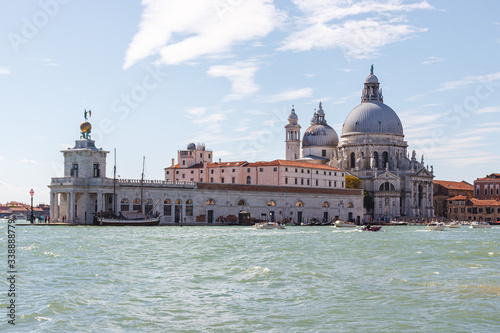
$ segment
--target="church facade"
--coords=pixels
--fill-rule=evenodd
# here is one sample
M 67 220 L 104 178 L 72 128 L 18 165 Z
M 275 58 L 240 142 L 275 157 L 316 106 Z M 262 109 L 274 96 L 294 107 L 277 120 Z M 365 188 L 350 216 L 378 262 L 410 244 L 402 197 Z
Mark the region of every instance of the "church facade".
M 414 150 L 411 154 L 407 151 L 408 145 L 404 139 L 403 126 L 396 112 L 384 103 L 378 79 L 373 73 L 373 69 L 365 81 L 360 104 L 349 113 L 344 122 L 340 142 L 336 133 L 326 122 L 321 102 L 312 119 L 310 127 L 304 133 L 302 145 L 302 157 L 300 157 L 300 126 L 294 110 L 289 115 L 289 124 L 285 126 L 287 133 L 287 159 L 323 164 L 342 169 L 359 178 L 366 195 L 365 203 L 366 207 L 365 220 L 389 219 L 406 217 L 411 218 L 426 218 L 433 217 L 433 167 L 424 166 L 424 156 L 418 161 Z

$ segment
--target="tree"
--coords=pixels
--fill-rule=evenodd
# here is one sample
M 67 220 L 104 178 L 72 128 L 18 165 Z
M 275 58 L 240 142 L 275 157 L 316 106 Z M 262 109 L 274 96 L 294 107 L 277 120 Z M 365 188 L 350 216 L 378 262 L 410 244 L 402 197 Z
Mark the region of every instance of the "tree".
M 345 188 L 356 189 L 360 189 L 361 187 L 361 180 L 355 176 L 351 175 L 347 175 L 345 176 L 346 182 Z

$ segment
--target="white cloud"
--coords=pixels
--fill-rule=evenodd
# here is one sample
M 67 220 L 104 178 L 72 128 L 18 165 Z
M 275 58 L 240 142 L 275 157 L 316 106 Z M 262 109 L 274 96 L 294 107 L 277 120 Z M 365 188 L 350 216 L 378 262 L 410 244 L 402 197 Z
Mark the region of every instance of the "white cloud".
M 225 97 L 224 100 L 238 100 L 253 94 L 259 90 L 259 86 L 254 81 L 254 74 L 257 72 L 258 68 L 253 62 L 247 63 L 237 63 L 233 65 L 218 65 L 210 67 L 206 73 L 214 77 L 225 77 L 231 81 L 231 94 Z
M 238 1 L 218 0 L 191 0 L 187 6 L 185 0 L 172 0 L 168 1 L 156 0 L 143 0 L 144 9 L 138 31 L 130 44 L 125 56 L 124 69 L 128 68 L 137 62 L 149 56 L 160 55 L 159 63 L 168 64 L 178 64 L 204 56 L 216 55 L 231 51 L 232 46 L 266 36 L 282 23 L 285 16 L 274 7 L 271 0 Z
M 0 67 L 0 75 L 6 75 L 10 74 L 10 68 L 8 67 Z
M 200 130 L 196 130 L 197 136 L 191 140 L 194 142 L 210 142 L 214 144 L 218 142 L 222 142 L 227 141 L 227 132 L 223 128 L 223 123 L 227 118 L 228 114 L 233 113 L 233 110 L 218 111 L 214 112 L 205 107 L 192 107 L 186 109 L 187 118 L 191 119 L 194 124 L 198 126 Z
M 488 83 L 500 80 L 500 72 L 494 72 L 496 73 L 483 74 L 485 75 L 468 76 L 456 81 L 449 81 L 442 84 L 440 88 L 436 89 L 437 92 L 442 91 L 446 91 L 460 89 L 475 83 L 477 84 L 484 83 Z
M 4 156 L 0 156 L 0 162 L 4 160 Z
M 22 159 L 17 162 L 19 163 L 23 163 L 23 164 L 27 163 L 32 164 L 38 164 L 40 163 L 34 160 L 29 160 L 25 158 Z
M 306 87 L 308 88 L 304 88 L 293 90 L 291 90 L 285 91 L 281 93 L 269 96 L 263 98 L 262 102 L 272 103 L 285 101 L 294 100 L 311 96 L 313 92 L 312 88 Z
M 486 107 L 479 109 L 474 112 L 476 114 L 494 113 L 500 112 L 500 107 L 496 106 L 498 107 Z
M 430 65 L 432 64 L 441 62 L 445 60 L 444 58 L 436 57 L 434 56 L 430 56 L 432 57 L 429 57 L 421 63 L 424 65 Z
M 306 15 L 305 22 L 300 29 L 285 39 L 279 50 L 305 51 L 315 48 L 322 49 L 334 47 L 342 49 L 348 58 L 361 59 L 374 57 L 382 46 L 414 37 L 418 33 L 426 31 L 428 29 L 414 27 L 407 24 L 399 24 L 406 20 L 401 14 L 394 18 L 393 13 L 408 12 L 419 9 L 434 9 L 425 1 L 412 4 L 404 4 L 400 1 L 363 1 L 356 3 L 348 2 L 341 0 L 295 0 L 294 2 L 301 11 Z M 343 19 L 370 13 L 379 14 L 379 17 L 352 18 L 339 23 Z

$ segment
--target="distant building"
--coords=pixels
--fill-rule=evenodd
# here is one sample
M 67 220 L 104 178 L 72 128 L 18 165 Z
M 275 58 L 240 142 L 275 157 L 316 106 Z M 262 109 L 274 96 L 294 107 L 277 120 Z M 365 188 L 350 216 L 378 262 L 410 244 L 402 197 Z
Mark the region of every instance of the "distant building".
M 473 185 L 468 183 L 465 181 L 458 182 L 454 181 L 434 180 L 433 182 L 434 214 L 438 217 L 448 217 L 448 212 L 447 199 L 457 196 L 464 196 L 468 198 L 472 198 L 474 190 Z
M 462 195 L 460 195 L 448 199 L 448 217 L 451 219 L 461 221 L 482 221 L 495 223 L 499 223 L 500 219 L 500 201 L 496 200 L 482 200 L 474 198 L 470 198 Z
M 482 178 L 477 178 L 474 182 L 474 198 L 482 200 L 498 200 L 500 191 L 500 173 L 493 173 Z

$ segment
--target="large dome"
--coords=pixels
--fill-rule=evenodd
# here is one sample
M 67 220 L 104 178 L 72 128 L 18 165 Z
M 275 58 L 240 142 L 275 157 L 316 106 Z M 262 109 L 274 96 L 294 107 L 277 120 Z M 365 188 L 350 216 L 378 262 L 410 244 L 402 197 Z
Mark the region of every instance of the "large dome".
M 383 103 L 379 102 L 363 102 L 351 111 L 347 117 L 343 125 L 342 134 L 353 133 L 386 133 L 403 135 L 403 128 L 400 120 L 395 111 Z
M 303 147 L 326 146 L 337 147 L 339 141 L 338 136 L 336 132 L 333 128 L 326 124 L 316 124 L 310 126 L 304 133 L 302 145 Z

